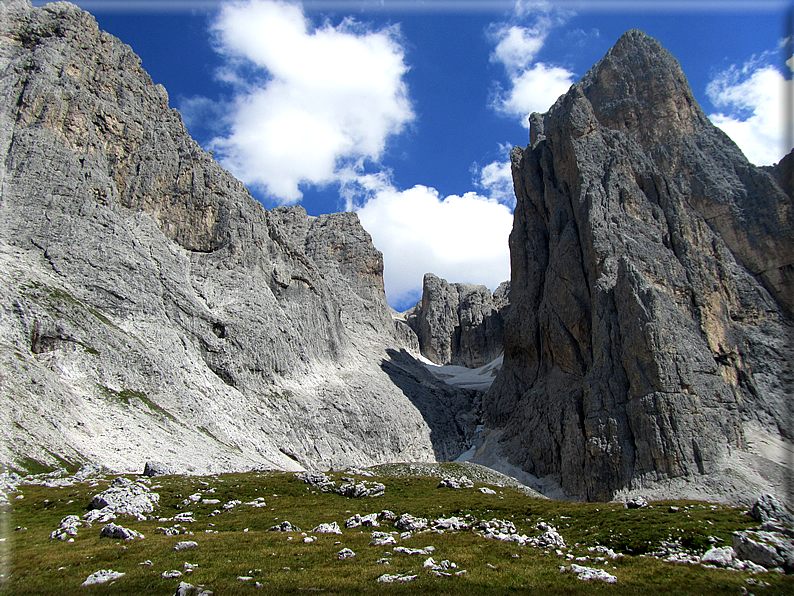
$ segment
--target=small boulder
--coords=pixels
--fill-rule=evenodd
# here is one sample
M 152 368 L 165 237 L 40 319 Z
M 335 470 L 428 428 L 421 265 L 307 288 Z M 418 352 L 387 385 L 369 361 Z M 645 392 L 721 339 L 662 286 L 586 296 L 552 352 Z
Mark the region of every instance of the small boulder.
M 86 580 L 80 585 L 87 586 L 104 583 L 117 579 L 125 575 L 125 573 L 113 571 L 114 570 L 100 570 L 95 572 L 88 576 Z
M 145 462 L 143 473 L 144 476 L 150 477 L 176 474 L 177 472 L 172 467 L 157 461 L 150 461 Z
M 646 499 L 642 497 L 635 497 L 635 498 L 627 500 L 624 506 L 627 509 L 635 509 L 647 507 L 648 503 Z
M 100 538 L 108 538 L 124 540 L 133 540 L 137 538 L 143 539 L 144 535 L 134 530 L 123 527 L 110 522 L 109 524 L 105 525 L 100 532 Z
M 409 582 L 414 580 L 419 576 L 415 574 L 411 575 L 412 574 L 384 574 L 380 576 L 375 580 L 379 583 Z
M 425 518 L 418 518 L 406 513 L 400 515 L 394 523 L 394 527 L 398 530 L 404 532 L 406 531 L 411 532 L 415 532 L 428 528 L 428 520 Z
M 582 566 L 575 564 L 571 564 L 570 567 L 560 566 L 560 572 L 571 572 L 576 574 L 578 580 L 584 581 L 597 580 L 603 581 L 606 583 L 616 583 L 618 579 L 614 576 L 601 569 Z
M 701 563 L 715 565 L 715 566 L 729 568 L 733 566 L 735 555 L 733 547 L 729 546 L 723 547 L 715 547 L 705 552 L 701 558 Z
M 69 515 L 62 519 L 58 528 L 50 534 L 50 539 L 59 539 L 65 541 L 72 537 L 76 536 L 78 527 L 83 523 L 80 518 L 74 515 Z
M 370 545 L 375 546 L 384 546 L 390 544 L 396 544 L 396 540 L 393 534 L 383 532 L 372 532 L 371 537 Z
M 351 549 L 347 548 L 343 548 L 338 552 L 337 557 L 340 560 L 342 560 L 355 557 L 357 555 Z
M 311 531 L 316 533 L 343 534 L 337 522 L 333 521 L 335 522 L 329 523 L 321 523 Z
M 280 524 L 269 527 L 267 531 L 295 532 L 301 532 L 302 530 L 296 526 L 292 525 L 289 521 L 285 521 Z

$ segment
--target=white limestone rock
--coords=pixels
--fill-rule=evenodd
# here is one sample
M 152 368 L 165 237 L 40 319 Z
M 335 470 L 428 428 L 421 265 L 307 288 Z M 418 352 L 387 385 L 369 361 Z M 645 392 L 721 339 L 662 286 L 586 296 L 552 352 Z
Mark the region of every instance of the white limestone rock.
M 125 573 L 115 571 L 107 569 L 108 570 L 99 570 L 89 575 L 85 581 L 80 586 L 87 586 L 104 583 L 115 580 L 125 575 Z

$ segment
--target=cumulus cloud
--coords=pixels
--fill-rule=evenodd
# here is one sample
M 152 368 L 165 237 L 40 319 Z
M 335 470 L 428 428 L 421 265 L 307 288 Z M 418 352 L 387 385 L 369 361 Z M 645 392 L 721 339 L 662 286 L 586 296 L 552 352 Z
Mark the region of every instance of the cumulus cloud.
M 476 187 L 484 191 L 486 196 L 514 209 L 516 201 L 513 184 L 511 163 L 509 154 L 513 144 L 506 143 L 500 145 L 500 160 L 491 162 L 482 167 L 475 163 L 472 167 L 472 172 L 474 176 L 474 183 Z
M 749 161 L 757 165 L 771 165 L 780 160 L 792 148 L 785 143 L 785 130 L 792 125 L 790 118 L 785 118 L 784 88 L 789 83 L 774 66 L 761 64 L 758 60 L 752 60 L 739 68 L 734 66 L 717 74 L 709 83 L 706 90 L 708 97 L 715 106 L 727 111 L 708 115 L 710 119 L 733 139 L 745 154 Z
M 503 23 L 491 27 L 490 36 L 496 44 L 490 61 L 504 65 L 510 86 L 506 90 L 496 84 L 491 103 L 491 107 L 498 112 L 507 116 L 516 117 L 524 127 L 528 128 L 528 116 L 533 112 L 546 112 L 558 97 L 566 92 L 574 81 L 574 73 L 562 67 L 535 61 L 546 40 L 550 30 L 555 24 L 548 6 L 543 3 L 523 6 L 517 13 L 525 15 L 535 11 L 535 24 L 529 27 Z
M 414 117 L 403 76 L 408 71 L 396 26 L 373 31 L 348 17 L 336 26 L 327 23 L 315 28 L 297 4 L 276 0 L 247 0 L 225 4 L 214 24 L 218 50 L 229 60 L 224 78 L 237 86 L 237 94 L 227 118 L 228 134 L 214 138 L 210 145 L 222 164 L 249 186 L 258 187 L 282 204 L 300 201 L 302 184 L 324 185 L 337 182 L 341 171 L 349 162 L 378 161 L 389 137 L 400 132 Z
M 510 265 L 508 239 L 513 220 L 511 209 L 496 200 L 469 191 L 462 196 L 451 195 L 442 198 L 436 189 L 420 185 L 402 191 L 395 188 L 384 174 L 356 176 L 353 182 L 359 187 L 356 192 L 366 192 L 367 200 L 355 208 L 362 224 L 372 237 L 374 245 L 384 254 L 384 283 L 389 304 L 399 310 L 407 309 L 419 298 L 424 273 L 431 272 L 451 282 L 465 282 L 483 284 L 494 290 L 501 282 L 510 279 Z
M 559 96 L 567 92 L 573 82 L 574 74 L 562 67 L 552 66 L 539 62 L 518 74 L 511 77 L 511 87 L 506 93 L 499 91 L 492 104 L 497 111 L 509 116 L 517 117 L 525 128 L 529 128 L 528 117 L 532 112 L 545 112 L 552 106 Z

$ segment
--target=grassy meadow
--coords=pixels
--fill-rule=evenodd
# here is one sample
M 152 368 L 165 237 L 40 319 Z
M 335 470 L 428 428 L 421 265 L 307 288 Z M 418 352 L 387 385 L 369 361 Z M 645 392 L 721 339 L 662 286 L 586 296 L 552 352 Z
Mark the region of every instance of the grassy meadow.
M 659 501 L 640 509 L 625 509 L 620 503 L 574 503 L 535 498 L 511 488 L 490 486 L 497 494 L 482 494 L 480 482 L 466 489 L 438 488 L 439 477 L 389 475 L 381 468 L 380 475 L 358 479 L 385 483 L 386 493 L 381 497 L 353 499 L 312 488 L 289 472 L 254 472 L 203 477 L 167 476 L 151 478 L 150 488 L 161 495 L 154 517 L 169 518 L 186 511 L 193 512 L 196 522 L 161 521 L 120 516 L 114 523 L 144 533 L 145 539 L 121 540 L 98 537 L 103 524 L 79 528 L 73 542 L 49 539 L 66 515 L 83 516 L 92 497 L 106 488 L 113 475 L 58 488 L 24 484 L 8 495 L 10 504 L 3 511 L 3 590 L 16 595 L 113 594 L 175 594 L 180 581 L 203 586 L 217 595 L 258 594 L 615 594 L 743 594 L 743 588 L 754 594 L 794 594 L 794 577 L 775 573 L 751 573 L 707 568 L 695 564 L 666 562 L 648 553 L 659 552 L 663 542 L 676 542 L 694 554 L 701 554 L 713 544 L 730 546 L 732 532 L 757 525 L 740 509 L 691 501 Z M 568 546 L 562 557 L 555 552 L 482 537 L 470 530 L 417 533 L 386 546 L 370 546 L 371 531 L 395 531 L 390 523 L 377 528 L 345 528 L 344 522 L 355 513 L 364 515 L 384 510 L 432 519 L 452 516 L 513 521 L 520 534 L 539 535 L 536 524 L 542 520 L 556 526 Z M 439 578 L 422 566 L 429 555 L 393 553 L 394 546 L 414 548 L 436 547 L 430 557 L 454 562 L 460 574 Z M 559 569 L 573 563 L 607 570 L 618 582 L 584 581 Z M 88 576 L 103 568 L 126 574 L 112 582 L 81 587 Z M 596 563 L 587 548 L 600 544 L 626 556 Z M 302 533 L 267 531 L 285 519 L 317 539 L 307 544 Z M 412 582 L 378 583 L 377 578 L 386 573 L 419 575 Z M 317 524 L 338 522 L 342 535 L 310 532 Z M 181 578 L 162 578 L 168 570 L 186 571 L 185 562 L 198 566 Z M 165 535 L 158 527 L 170 528 L 178 524 L 194 534 Z M 198 542 L 198 547 L 175 552 L 174 544 L 187 540 Z M 197 493 L 219 504 L 182 502 Z M 342 560 L 336 556 L 343 547 L 356 552 L 354 557 Z M 243 502 L 224 511 L 222 505 L 235 500 Z M 328 474 L 338 482 L 350 472 Z M 246 505 L 259 499 L 265 506 Z M 451 473 L 460 475 L 460 468 L 450 467 Z

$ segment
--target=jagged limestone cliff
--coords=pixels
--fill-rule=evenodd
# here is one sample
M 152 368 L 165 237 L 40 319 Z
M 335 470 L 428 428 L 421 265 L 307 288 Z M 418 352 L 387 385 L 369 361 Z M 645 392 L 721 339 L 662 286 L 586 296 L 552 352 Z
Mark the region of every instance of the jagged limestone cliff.
M 0 461 L 19 467 L 27 457 L 44 463 L 92 461 L 120 471 L 142 471 L 145 460 L 158 460 L 178 470 L 208 471 L 265 467 L 291 468 L 360 465 L 391 461 L 449 459 L 464 450 L 473 422 L 455 416 L 471 409 L 471 393 L 458 391 L 432 377 L 411 355 L 417 340 L 402 322 L 394 322 L 382 288 L 382 258 L 353 213 L 309 217 L 301 207 L 266 210 L 189 137 L 176 110 L 169 109 L 166 90 L 153 83 L 130 48 L 99 29 L 90 15 L 63 1 L 34 9 L 27 0 L 5 0 L 0 7 L 0 403 L 4 425 Z
M 750 164 L 730 139 L 710 123 L 694 99 L 677 61 L 654 40 L 637 30 L 624 34 L 608 54 L 543 115 L 532 115 L 531 146 L 512 151 L 517 207 L 510 241 L 512 273 L 504 365 L 484 403 L 484 420 L 510 463 L 580 499 L 609 499 L 621 491 L 658 486 L 679 487 L 681 494 L 733 498 L 752 486 L 775 486 L 780 493 L 791 443 L 790 410 L 794 394 L 792 303 L 792 264 L 794 260 L 794 212 L 791 201 L 768 173 Z
M 422 353 L 433 362 L 440 365 L 449 364 L 477 368 L 489 363 L 500 356 L 504 349 L 504 317 L 509 307 L 509 282 L 503 282 L 492 294 L 486 286 L 462 283 L 451 284 L 431 273 L 424 275 L 422 299 L 417 305 L 404 314 L 407 323 L 417 335 Z

